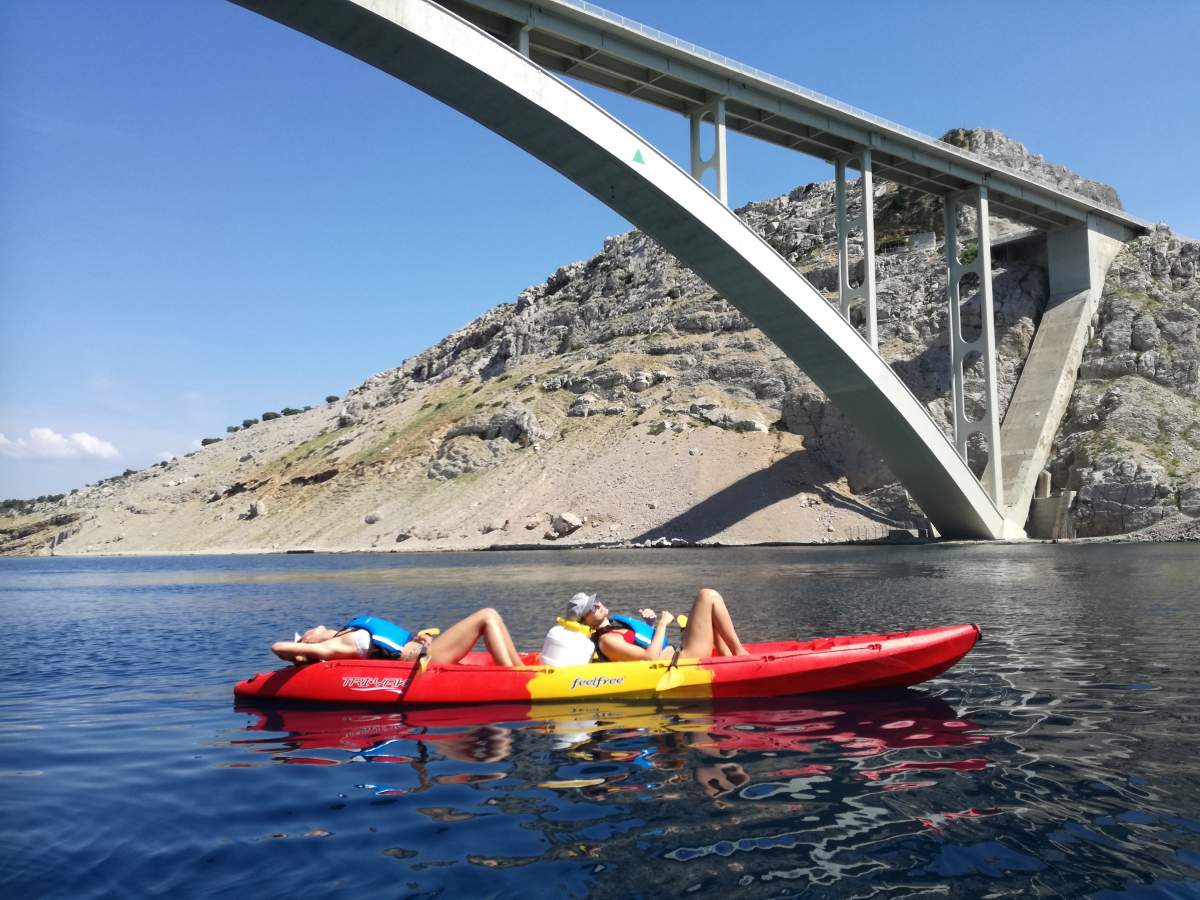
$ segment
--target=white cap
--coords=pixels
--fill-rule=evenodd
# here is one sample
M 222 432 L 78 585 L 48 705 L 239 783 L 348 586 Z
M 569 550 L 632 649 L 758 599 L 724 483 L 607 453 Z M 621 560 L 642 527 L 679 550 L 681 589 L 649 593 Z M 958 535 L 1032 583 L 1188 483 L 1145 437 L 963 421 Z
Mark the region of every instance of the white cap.
M 597 595 L 580 592 L 574 595 L 568 602 L 566 612 L 564 618 L 570 619 L 576 621 L 581 621 L 583 617 L 593 610 L 597 603 Z

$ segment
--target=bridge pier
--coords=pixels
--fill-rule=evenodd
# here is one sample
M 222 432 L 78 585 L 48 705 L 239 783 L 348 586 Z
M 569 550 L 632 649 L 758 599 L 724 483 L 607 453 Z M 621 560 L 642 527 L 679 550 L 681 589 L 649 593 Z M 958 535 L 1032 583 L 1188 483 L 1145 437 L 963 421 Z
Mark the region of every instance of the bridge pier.
M 691 174 L 694 179 L 702 184 L 704 175 L 711 170 L 716 173 L 716 190 L 711 192 L 724 204 L 728 206 L 727 189 L 726 137 L 725 97 L 717 97 L 707 103 L 692 110 L 690 114 L 690 140 Z M 702 157 L 701 144 L 701 127 L 706 117 L 711 119 L 715 132 L 714 152 L 706 159 Z
M 512 22 L 509 27 L 507 33 L 507 42 L 511 47 L 523 56 L 528 58 L 530 55 L 529 45 L 531 26 L 528 24 L 520 22 Z
M 1002 424 L 1003 454 L 1003 479 L 1007 489 L 1002 510 L 1010 521 L 1023 523 L 1030 514 L 1039 476 L 1050 458 L 1055 436 L 1074 390 L 1078 369 L 1089 338 L 1089 326 L 1097 309 L 1110 264 L 1125 243 L 1134 236 L 1129 230 L 1091 215 L 1086 222 L 1047 231 L 1045 247 L 1049 297 Z
M 838 241 L 839 299 L 841 314 L 849 322 L 851 308 L 858 303 L 865 303 L 866 339 L 873 349 L 878 350 L 877 322 L 872 160 L 870 148 L 860 147 L 856 155 L 839 156 L 835 161 L 836 179 L 835 191 Z M 863 276 L 857 285 L 850 285 L 848 247 L 850 231 L 861 231 L 863 248 Z M 850 219 L 847 210 L 847 166 L 856 161 L 860 170 L 861 209 L 859 214 Z
M 945 245 L 950 326 L 951 379 L 955 446 L 963 461 L 967 460 L 968 441 L 973 434 L 979 434 L 987 443 L 988 461 L 981 480 L 985 490 L 998 508 L 1003 508 L 1002 453 L 996 382 L 996 361 L 988 197 L 985 185 L 967 191 L 946 194 L 944 203 Z M 958 249 L 957 211 L 960 205 L 971 205 L 976 210 L 978 239 L 976 256 L 971 262 L 962 263 Z M 963 318 L 962 278 L 972 272 L 979 280 L 980 329 L 978 335 L 969 339 L 964 335 Z M 978 418 L 968 417 L 965 405 L 965 370 L 975 363 L 976 355 L 982 360 L 984 373 L 983 414 Z

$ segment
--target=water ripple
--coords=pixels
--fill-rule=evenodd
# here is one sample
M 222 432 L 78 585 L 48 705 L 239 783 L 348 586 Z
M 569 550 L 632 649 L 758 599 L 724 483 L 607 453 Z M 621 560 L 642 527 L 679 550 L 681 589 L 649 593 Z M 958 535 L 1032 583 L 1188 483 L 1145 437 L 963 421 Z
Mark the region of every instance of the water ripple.
M 1200 712 L 1194 702 L 1200 622 L 1193 596 L 1200 563 L 1187 548 L 933 548 L 759 549 L 681 554 L 512 554 L 323 560 L 312 557 L 194 560 L 4 561 L 1 613 L 37 646 L 98 645 L 96 654 L 44 653 L 4 661 L 7 693 L 0 701 L 0 770 L 8 813 L 0 823 L 4 896 L 273 895 L 362 891 L 413 895 L 550 896 L 706 895 L 838 897 L 911 894 L 1101 896 L 1196 895 L 1200 873 L 1200 792 L 1193 770 L 1200 744 Z M 917 691 L 703 707 L 567 706 L 521 709 L 394 710 L 230 707 L 229 684 L 263 662 L 265 643 L 290 627 L 367 611 L 440 621 L 484 604 L 500 607 L 521 644 L 534 644 L 566 582 L 677 609 L 688 601 L 680 585 L 714 584 L 728 595 L 746 640 L 960 621 L 980 621 L 986 638 L 956 669 Z

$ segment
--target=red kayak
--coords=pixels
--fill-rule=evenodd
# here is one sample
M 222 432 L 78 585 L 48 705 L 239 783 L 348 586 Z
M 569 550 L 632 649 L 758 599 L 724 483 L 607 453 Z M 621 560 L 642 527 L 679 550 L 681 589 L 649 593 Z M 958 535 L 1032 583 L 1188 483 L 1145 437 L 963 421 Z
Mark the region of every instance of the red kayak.
M 809 641 L 748 644 L 749 656 L 682 659 L 674 666 L 667 660 L 599 663 L 557 668 L 538 664 L 538 654 L 525 654 L 523 667 L 497 667 L 486 653 L 472 653 L 455 665 L 439 665 L 387 660 L 341 660 L 289 666 L 269 673 L 260 673 L 234 685 L 238 697 L 357 704 L 413 705 L 554 702 L 588 700 L 673 700 L 774 697 L 817 692 L 911 687 L 943 673 L 963 657 L 982 635 L 977 625 L 967 624 L 903 632 L 824 638 Z

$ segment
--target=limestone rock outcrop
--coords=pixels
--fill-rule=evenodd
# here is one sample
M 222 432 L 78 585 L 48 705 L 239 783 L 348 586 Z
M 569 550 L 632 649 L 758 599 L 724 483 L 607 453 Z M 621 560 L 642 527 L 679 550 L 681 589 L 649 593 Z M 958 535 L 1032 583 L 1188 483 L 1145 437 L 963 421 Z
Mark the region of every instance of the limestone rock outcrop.
M 545 539 L 556 540 L 571 534 L 583 526 L 584 522 L 579 515 L 571 511 L 563 511 L 556 514 L 552 517 L 550 527 L 544 535 Z
M 1193 502 L 1200 485 L 1200 242 L 1182 240 L 1161 226 L 1148 235 L 1129 243 L 1113 262 L 1103 292 L 1092 339 L 1085 352 L 1077 388 L 1059 432 L 1051 468 L 1056 488 L 1079 491 L 1072 514 L 1079 536 L 1115 534 L 1143 528 L 1175 514 L 1200 515 Z

